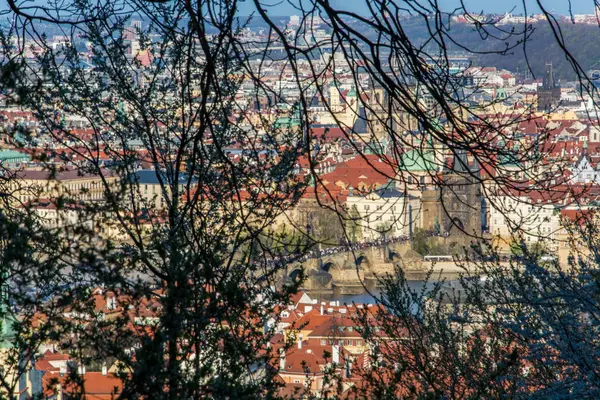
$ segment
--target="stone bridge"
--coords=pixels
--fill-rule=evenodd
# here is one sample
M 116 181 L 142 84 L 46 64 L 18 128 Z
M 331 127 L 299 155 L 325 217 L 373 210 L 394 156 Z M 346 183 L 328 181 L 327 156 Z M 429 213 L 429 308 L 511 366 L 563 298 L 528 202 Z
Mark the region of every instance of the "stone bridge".
M 303 288 L 310 291 L 330 291 L 335 287 L 344 288 L 351 292 L 355 291 L 362 292 L 364 284 L 375 284 L 378 277 L 383 277 L 387 274 L 393 274 L 398 264 L 406 274 L 422 278 L 433 267 L 434 274 L 440 273 L 447 274 L 457 274 L 465 271 L 465 264 L 452 262 L 426 262 L 416 253 L 412 250 L 410 242 L 400 242 L 376 247 L 370 247 L 353 251 L 341 252 L 328 255 L 324 254 L 319 258 L 312 258 L 300 263 L 294 263 L 287 266 L 285 279 L 296 279 L 303 270 L 306 277 Z
M 394 264 L 401 261 L 406 262 L 410 257 L 406 257 L 410 251 L 410 242 L 401 242 L 378 247 L 371 247 L 327 255 L 323 254 L 320 258 L 312 258 L 301 263 L 289 264 L 286 272 L 287 276 L 295 280 L 303 270 L 307 278 L 304 285 L 306 290 L 331 290 L 333 286 L 344 287 L 361 287 L 364 282 L 370 280 L 374 282 L 377 276 L 394 273 Z M 412 257 L 411 262 L 411 267 L 420 269 L 423 262 Z

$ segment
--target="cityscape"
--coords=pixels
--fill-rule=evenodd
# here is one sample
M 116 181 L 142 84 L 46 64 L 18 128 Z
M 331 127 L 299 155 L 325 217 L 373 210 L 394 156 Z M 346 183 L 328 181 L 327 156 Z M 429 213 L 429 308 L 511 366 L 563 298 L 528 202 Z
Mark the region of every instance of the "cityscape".
M 346 10 L 327 0 L 292 2 L 297 13 L 277 17 L 277 7 L 255 0 L 253 16 L 240 15 L 236 1 L 98 1 L 51 5 L 9 2 L 0 42 L 0 399 L 401 399 L 600 398 L 599 298 L 600 114 L 599 13 L 560 15 L 542 5 L 533 14 L 512 12 L 493 14 L 441 10 L 427 1 L 368 1 L 368 16 Z

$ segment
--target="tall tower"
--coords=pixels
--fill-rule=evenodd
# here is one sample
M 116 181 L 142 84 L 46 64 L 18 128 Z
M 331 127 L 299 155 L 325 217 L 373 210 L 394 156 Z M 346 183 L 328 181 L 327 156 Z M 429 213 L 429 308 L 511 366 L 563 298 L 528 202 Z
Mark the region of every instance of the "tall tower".
M 554 79 L 554 75 L 552 67 L 552 63 L 551 62 L 545 64 L 545 71 L 543 81 L 543 89 L 551 89 L 556 87 Z
M 339 112 L 341 107 L 339 86 L 337 82 L 333 81 L 330 85 L 329 92 L 329 104 L 333 112 Z
M 545 67 L 542 88 L 538 87 L 538 111 L 546 112 L 550 111 L 559 104 L 561 96 L 561 91 L 555 80 L 552 63 L 545 63 Z
M 440 205 L 441 213 L 438 217 L 441 229 L 445 232 L 453 234 L 458 234 L 463 233 L 477 235 L 481 234 L 482 229 L 481 216 L 481 194 L 480 185 L 478 180 L 479 170 L 478 166 L 475 161 L 474 166 L 469 166 L 466 150 L 457 150 L 453 157 L 452 166 L 443 172 L 443 183 L 440 188 Z

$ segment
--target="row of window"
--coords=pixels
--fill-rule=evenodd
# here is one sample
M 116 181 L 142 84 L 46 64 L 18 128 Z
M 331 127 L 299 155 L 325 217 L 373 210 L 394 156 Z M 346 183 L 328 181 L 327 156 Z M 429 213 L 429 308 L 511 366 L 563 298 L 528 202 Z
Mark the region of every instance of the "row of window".
M 362 346 L 363 344 L 363 340 L 345 339 L 321 339 L 320 344 L 322 345 L 321 346 L 338 344 L 340 346 Z
M 413 177 L 409 175 L 407 178 L 407 183 L 410 184 L 417 183 L 417 178 L 413 179 Z M 425 178 L 422 176 L 418 178 L 418 183 L 422 185 L 426 184 L 425 183 Z
M 539 232 L 543 234 L 545 233 L 549 234 L 552 233 L 552 229 L 551 227 L 541 226 L 543 227 L 539 227 Z M 494 225 L 497 226 L 498 226 L 498 220 L 493 220 Z M 498 234 L 500 230 L 500 228 L 499 227 L 498 230 Z
M 387 208 L 387 211 L 397 211 L 397 207 L 395 206 Z M 382 210 L 384 206 L 385 205 L 377 205 L 376 208 L 377 211 Z M 370 209 L 370 205 L 364 205 L 363 208 L 365 211 L 369 211 Z
M 531 212 L 544 213 L 549 214 L 547 213 L 552 213 L 556 210 L 554 208 L 544 207 L 535 207 L 535 211 L 533 205 L 530 205 L 526 207 L 524 211 Z M 507 212 L 503 210 L 498 210 L 494 208 L 491 208 L 491 214 L 504 214 Z M 518 212 L 520 213 L 515 212 L 518 210 L 514 209 L 509 211 L 519 214 L 521 214 L 524 212 Z

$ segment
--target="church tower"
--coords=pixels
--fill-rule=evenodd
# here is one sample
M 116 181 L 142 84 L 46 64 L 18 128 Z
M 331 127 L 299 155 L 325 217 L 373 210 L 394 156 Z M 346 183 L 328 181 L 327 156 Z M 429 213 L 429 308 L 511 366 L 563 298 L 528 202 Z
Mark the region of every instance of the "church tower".
M 442 176 L 442 182 L 439 199 L 440 203 L 439 208 L 441 212 L 438 218 L 441 230 L 449 234 L 458 234 L 463 233 L 473 235 L 480 235 L 482 231 L 481 204 L 481 193 L 479 179 L 479 168 L 475 160 L 473 167 L 469 165 L 467 154 L 465 150 L 457 150 L 453 157 L 452 165 L 444 169 Z
M 560 103 L 561 97 L 561 91 L 560 87 L 556 82 L 552 66 L 552 63 L 546 63 L 542 87 L 538 87 L 537 93 L 538 97 L 537 101 L 538 111 L 545 112 L 551 111 Z

